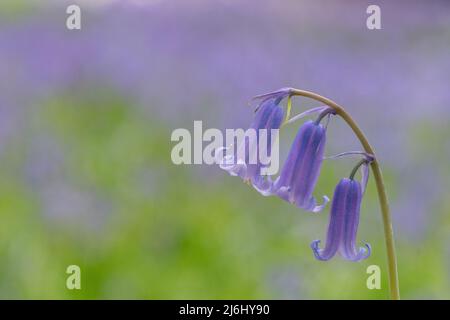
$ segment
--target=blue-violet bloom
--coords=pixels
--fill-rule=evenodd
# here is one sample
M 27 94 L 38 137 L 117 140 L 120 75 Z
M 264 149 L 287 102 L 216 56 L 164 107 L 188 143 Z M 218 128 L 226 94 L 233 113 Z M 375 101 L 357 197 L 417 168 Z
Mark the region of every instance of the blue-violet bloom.
M 281 106 L 279 105 L 282 99 L 289 95 L 289 91 L 285 90 L 281 90 L 270 94 L 258 97 L 262 99 L 255 112 L 255 118 L 250 126 L 249 130 L 254 130 L 254 139 L 246 135 L 243 141 L 238 142 L 237 150 L 237 154 L 234 153 L 234 145 L 231 154 L 225 156 L 219 163 L 220 167 L 230 173 L 230 175 L 241 177 L 244 181 L 253 182 L 257 181 L 261 175 L 261 169 L 268 166 L 260 162 L 259 155 L 264 154 L 270 159 L 272 144 L 272 129 L 279 129 L 284 119 L 284 112 Z M 261 128 L 267 130 L 267 139 L 265 144 L 260 144 L 260 132 Z M 215 152 L 222 152 L 223 148 Z
M 290 151 L 282 169 L 280 176 L 273 182 L 269 179 L 264 179 L 260 178 L 253 186 L 264 195 L 277 195 L 288 202 L 292 203 L 305 210 L 315 212 L 321 211 L 329 200 L 327 196 L 323 196 L 324 202 L 319 206 L 312 194 L 317 181 L 324 156 L 324 151 L 326 140 L 326 126 L 322 125 L 319 121 L 306 121 L 300 128 L 291 147 Z
M 325 261 L 331 259 L 338 251 L 346 260 L 356 261 L 363 260 L 370 256 L 371 250 L 370 245 L 366 243 L 365 247 L 356 248 L 356 239 L 360 213 L 360 206 L 364 189 L 362 189 L 360 182 L 350 178 L 344 178 L 338 184 L 335 189 L 332 203 L 326 242 L 324 249 L 319 248 L 320 239 L 312 242 L 311 247 L 314 253 L 315 257 L 319 260 Z M 363 185 L 365 189 L 365 179 L 363 178 Z

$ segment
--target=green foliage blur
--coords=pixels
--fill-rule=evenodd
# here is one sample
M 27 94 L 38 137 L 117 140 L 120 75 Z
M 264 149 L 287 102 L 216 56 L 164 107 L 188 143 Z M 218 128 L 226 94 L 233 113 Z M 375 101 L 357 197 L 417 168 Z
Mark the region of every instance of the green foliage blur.
M 373 256 L 364 262 L 353 263 L 336 258 L 327 263 L 315 261 L 309 247 L 311 239 L 325 236 L 326 215 L 317 216 L 303 212 L 276 198 L 263 198 L 246 184 L 224 174 L 200 178 L 191 173 L 191 167 L 176 166 L 170 163 L 170 131 L 132 111 L 126 101 L 110 93 L 93 97 L 60 97 L 47 102 L 43 113 L 31 115 L 26 121 L 27 134 L 22 141 L 16 141 L 1 155 L 0 214 L 2 218 L 0 237 L 0 294 L 1 298 L 88 299 L 311 299 L 387 299 L 386 268 L 381 224 L 374 186 L 370 184 L 363 204 L 360 234 L 372 244 Z M 75 217 L 46 217 L 42 206 L 23 178 L 22 170 L 27 152 L 28 139 L 38 134 L 50 136 L 64 148 L 65 156 L 64 167 L 59 169 L 69 183 L 83 192 L 95 194 L 109 202 L 108 217 L 96 217 L 94 212 L 84 212 L 85 208 L 72 208 Z M 448 272 L 444 258 L 445 246 L 439 236 L 450 224 L 447 216 L 421 244 L 398 241 L 397 245 L 403 296 L 409 298 L 448 298 Z M 82 272 L 82 290 L 66 290 L 66 268 L 72 264 L 80 265 Z M 374 263 L 382 268 L 382 290 L 367 290 L 366 285 L 366 268 Z M 329 166 L 324 167 L 318 190 L 330 193 L 339 176 Z M 398 184 L 386 167 L 389 191 Z M 423 138 L 419 130 L 414 130 L 417 136 Z

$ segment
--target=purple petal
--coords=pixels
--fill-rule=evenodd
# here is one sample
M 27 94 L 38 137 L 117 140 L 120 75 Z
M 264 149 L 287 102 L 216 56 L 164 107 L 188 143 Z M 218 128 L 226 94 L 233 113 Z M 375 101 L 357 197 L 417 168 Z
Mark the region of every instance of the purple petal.
M 299 207 L 309 211 L 318 210 L 322 207 L 311 203 L 315 201 L 312 194 L 320 172 L 321 163 L 322 163 L 326 138 L 326 132 L 324 127 L 320 124 L 316 124 L 312 121 L 307 121 L 300 129 L 295 139 L 280 175 L 274 187 L 275 192 L 282 198 L 291 203 L 295 203 Z
M 342 238 L 339 251 L 340 253 L 346 260 L 357 261 L 367 258 L 370 254 L 370 246 L 366 245 L 367 248 L 356 248 L 356 239 L 359 222 L 360 208 L 362 197 L 362 191 L 360 183 L 358 181 L 345 178 L 341 180 L 346 186 L 347 190 L 346 196 L 342 198 L 344 205 L 343 216 L 344 220 Z
M 319 248 L 320 240 L 316 240 L 311 243 L 311 247 L 313 250 L 315 257 L 319 260 L 325 261 L 331 259 L 337 252 L 341 244 L 345 218 L 345 200 L 346 200 L 349 188 L 348 179 L 342 179 L 335 189 L 331 209 L 325 247 L 324 249 Z
M 258 158 L 260 154 L 266 155 L 266 158 L 270 158 L 272 149 L 272 134 L 271 129 L 279 129 L 284 117 L 284 111 L 278 104 L 278 97 L 273 96 L 261 102 L 256 112 L 255 117 L 251 124 L 249 129 L 253 131 L 254 135 L 249 131 L 245 136 L 243 141 L 238 141 L 236 152 L 234 145 L 226 150 L 233 152 L 225 157 L 219 162 L 219 166 L 234 176 L 238 176 L 247 181 L 256 181 L 261 175 L 261 168 L 265 167 Z M 267 143 L 261 143 L 259 135 L 261 130 L 267 130 Z M 224 151 L 221 148 L 220 152 Z M 235 151 L 237 154 L 233 154 Z

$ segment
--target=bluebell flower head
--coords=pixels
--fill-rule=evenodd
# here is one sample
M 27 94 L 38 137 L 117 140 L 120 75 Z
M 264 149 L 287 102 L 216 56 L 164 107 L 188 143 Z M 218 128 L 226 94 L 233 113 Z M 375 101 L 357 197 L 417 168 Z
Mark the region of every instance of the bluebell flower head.
M 262 163 L 259 158 L 259 154 L 264 154 L 270 157 L 272 149 L 272 129 L 279 129 L 284 119 L 284 111 L 280 105 L 281 100 L 287 96 L 290 92 L 281 90 L 268 95 L 260 96 L 261 101 L 255 111 L 255 116 L 253 121 L 247 131 L 254 130 L 254 137 L 246 135 L 243 141 L 238 142 L 237 152 L 226 156 L 220 164 L 221 168 L 227 171 L 232 175 L 241 177 L 244 181 L 253 182 L 258 180 L 261 175 L 261 169 L 267 165 Z M 265 129 L 267 133 L 266 144 L 260 141 L 260 129 Z
M 283 199 L 307 211 L 318 212 L 322 210 L 328 201 L 328 199 L 325 195 L 323 204 L 318 205 L 316 200 L 312 194 L 317 181 L 324 156 L 324 151 L 326 140 L 326 128 L 318 121 L 306 121 L 300 128 L 292 145 L 279 177 L 273 183 L 269 180 L 260 180 L 253 186 L 264 195 L 277 195 Z
M 335 189 L 330 214 L 326 243 L 323 249 L 319 248 L 320 239 L 312 242 L 311 247 L 314 253 L 315 257 L 319 260 L 325 261 L 331 259 L 338 251 L 342 257 L 348 260 L 355 261 L 363 260 L 370 256 L 371 250 L 370 245 L 366 243 L 364 247 L 357 248 L 356 243 L 356 239 L 360 213 L 360 208 L 363 192 L 360 182 L 350 178 L 344 178 L 338 184 Z

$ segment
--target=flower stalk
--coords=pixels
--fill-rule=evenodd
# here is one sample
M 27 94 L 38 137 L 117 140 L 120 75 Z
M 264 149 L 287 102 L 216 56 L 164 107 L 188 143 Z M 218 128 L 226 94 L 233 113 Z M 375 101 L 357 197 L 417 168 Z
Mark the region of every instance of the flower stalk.
M 382 174 L 377 158 L 373 149 L 364 134 L 349 114 L 340 105 L 329 99 L 313 92 L 291 88 L 289 90 L 289 96 L 303 96 L 320 102 L 328 106 L 334 110 L 336 115 L 340 116 L 349 126 L 353 131 L 359 140 L 366 153 L 374 155 L 374 160 L 370 163 L 377 189 L 378 197 L 381 209 L 384 230 L 385 242 L 387 253 L 388 272 L 390 293 L 391 299 L 396 300 L 400 299 L 397 264 L 391 216 Z

